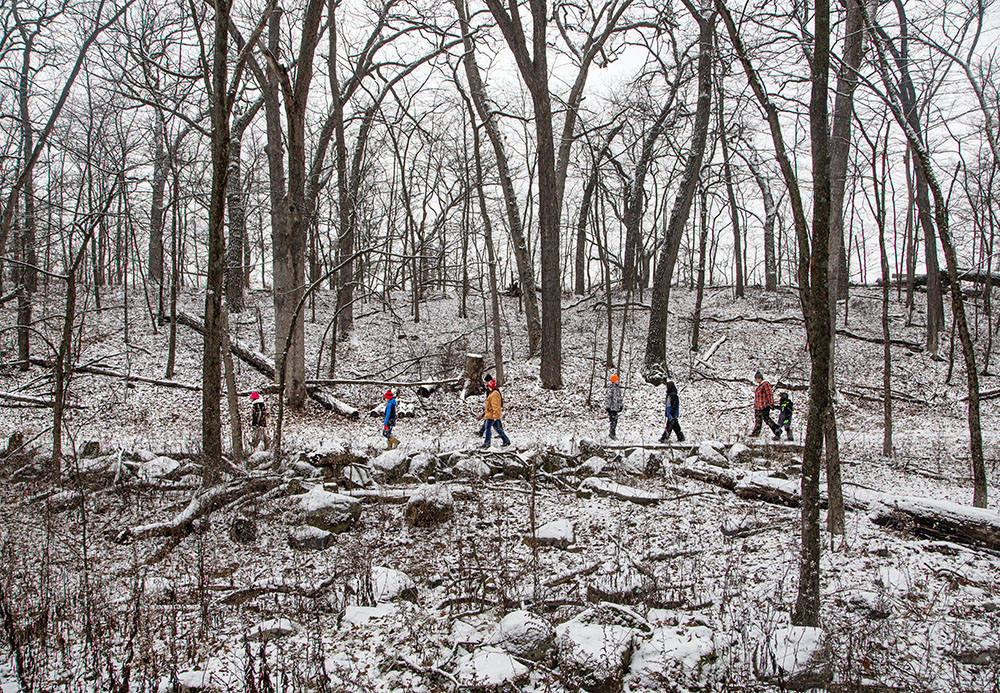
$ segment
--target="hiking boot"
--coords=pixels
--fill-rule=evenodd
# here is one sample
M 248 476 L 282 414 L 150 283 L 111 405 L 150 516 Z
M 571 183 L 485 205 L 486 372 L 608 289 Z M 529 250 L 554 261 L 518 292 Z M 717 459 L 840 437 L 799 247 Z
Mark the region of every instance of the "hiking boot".
M 480 449 L 486 450 L 490 448 L 491 446 L 485 443 L 480 446 Z
M 668 439 L 665 437 L 661 436 L 658 441 L 660 444 L 664 444 L 668 443 Z
M 508 442 L 503 442 L 501 443 L 501 447 L 507 447 L 510 445 L 510 441 L 506 441 Z
M 789 431 L 787 434 L 787 440 L 789 441 L 793 441 L 793 437 L 791 432 Z
M 610 434 L 609 437 L 610 440 L 615 441 L 617 440 L 616 435 L 614 434 Z
M 678 442 L 682 442 L 686 439 L 685 438 L 682 434 L 678 434 Z
M 775 441 L 779 441 L 781 437 L 780 431 L 773 435 L 773 440 Z

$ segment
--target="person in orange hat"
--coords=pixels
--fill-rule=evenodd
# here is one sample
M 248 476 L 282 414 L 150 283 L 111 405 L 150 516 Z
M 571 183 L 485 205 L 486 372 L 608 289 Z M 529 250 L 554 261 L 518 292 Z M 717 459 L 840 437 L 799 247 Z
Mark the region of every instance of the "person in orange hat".
M 485 440 L 481 448 L 486 449 L 490 448 L 492 430 L 496 430 L 502 441 L 502 446 L 506 447 L 511 443 L 504 430 L 501 422 L 502 410 L 502 396 L 499 390 L 495 379 L 491 379 L 487 384 L 488 392 L 483 417 L 485 425 Z
M 391 389 L 384 394 L 385 404 L 385 415 L 383 423 L 383 435 L 387 440 L 387 449 L 395 449 L 398 445 L 398 440 L 392 434 L 392 430 L 395 425 L 397 416 L 397 403 L 394 394 Z
M 604 405 L 609 417 L 610 429 L 609 436 L 611 440 L 616 440 L 616 430 L 619 414 L 623 408 L 623 398 L 621 386 L 619 384 L 619 375 L 613 374 L 607 387 L 604 401 Z
M 255 452 L 259 444 L 263 441 L 265 451 L 270 445 L 270 439 L 267 430 L 267 411 L 266 406 L 259 393 L 255 391 L 250 394 L 251 410 L 252 447 Z

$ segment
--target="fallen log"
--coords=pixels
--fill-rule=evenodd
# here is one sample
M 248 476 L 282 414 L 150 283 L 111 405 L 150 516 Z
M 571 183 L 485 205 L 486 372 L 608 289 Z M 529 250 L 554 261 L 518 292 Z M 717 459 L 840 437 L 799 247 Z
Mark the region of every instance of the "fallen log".
M 658 503 L 662 498 L 659 494 L 637 489 L 596 477 L 588 477 L 582 481 L 578 489 L 577 493 L 583 497 L 589 497 L 590 492 L 598 495 L 611 497 L 643 505 L 650 505 Z
M 323 379 L 305 380 L 307 386 L 313 385 L 320 386 L 345 385 L 390 387 L 397 388 L 412 387 L 420 389 L 429 388 L 435 389 L 439 386 L 448 385 L 453 385 L 462 382 L 462 378 L 452 378 L 442 380 L 407 382 L 370 379 Z
M 883 502 L 873 504 L 869 517 L 875 524 L 902 530 L 918 536 L 985 548 L 996 551 L 1000 550 L 1000 515 L 994 511 L 960 505 L 949 501 L 912 497 L 889 498 L 883 496 Z
M 73 373 L 107 377 L 118 378 L 128 381 L 140 382 L 157 386 L 181 389 L 192 391 L 202 391 L 200 386 L 181 382 L 169 379 L 160 379 L 141 376 L 96 366 L 81 365 L 73 368 Z M 42 359 L 32 358 L 30 364 L 46 368 L 51 368 L 55 365 L 50 361 Z
M 678 476 L 708 483 L 731 491 L 735 490 L 740 479 L 741 473 L 726 469 L 704 465 L 694 466 L 676 465 L 673 469 L 673 473 Z
M 37 407 L 54 408 L 54 401 L 35 397 L 8 392 L 0 392 L 0 406 L 7 406 L 7 402 L 12 401 Z M 84 406 L 72 404 L 68 405 L 64 404 L 64 407 L 75 409 L 84 409 Z
M 698 359 L 699 362 L 708 367 L 710 359 L 712 358 L 718 349 L 727 339 L 726 335 L 723 335 L 710 347 L 704 357 Z
M 259 372 L 271 380 L 275 379 L 275 366 L 265 355 L 243 345 L 237 340 L 231 338 L 230 343 L 232 353 Z M 360 414 L 359 410 L 335 398 L 316 387 L 307 387 L 308 396 L 327 410 L 332 411 L 353 419 L 359 418 Z M 204 322 L 180 310 L 177 315 L 177 322 L 188 327 L 204 335 Z
M 259 494 L 271 490 L 285 481 L 279 477 L 266 476 L 248 478 L 211 488 L 193 497 L 187 507 L 170 521 L 136 526 L 122 530 L 113 539 L 118 543 L 123 543 L 132 538 L 141 539 L 156 537 L 182 538 L 193 531 L 196 521 L 232 502 L 251 494 Z

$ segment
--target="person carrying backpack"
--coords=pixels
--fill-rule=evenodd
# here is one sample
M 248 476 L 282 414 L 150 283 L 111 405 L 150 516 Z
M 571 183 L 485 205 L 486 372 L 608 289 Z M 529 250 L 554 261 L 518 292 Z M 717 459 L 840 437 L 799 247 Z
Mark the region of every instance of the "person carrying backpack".
M 263 400 L 258 392 L 250 393 L 251 411 L 252 448 L 255 452 L 261 440 L 263 441 L 265 451 L 270 445 L 270 439 L 267 430 L 267 410 Z
M 766 423 L 776 437 L 780 435 L 780 429 L 770 417 L 770 410 L 774 406 L 773 391 L 771 385 L 763 377 L 762 372 L 758 371 L 754 375 L 754 380 L 756 384 L 754 399 L 755 426 L 750 435 L 754 437 L 759 435 L 761 431 L 763 423 Z
M 667 381 L 666 385 L 665 406 L 666 426 L 659 440 L 660 443 L 668 443 L 671 432 L 676 432 L 678 442 L 683 442 L 685 439 L 679 424 L 679 397 L 674 381 Z
M 777 430 L 774 435 L 774 440 L 780 440 L 782 427 L 786 432 L 788 441 L 792 441 L 793 437 L 791 427 L 791 422 L 793 411 L 793 404 L 787 392 L 781 392 L 779 399 L 779 414 L 777 424 Z
M 492 431 L 495 429 L 502 442 L 502 446 L 505 447 L 511 443 L 502 426 L 501 420 L 502 410 L 502 396 L 497 387 L 496 379 L 491 379 L 487 385 L 489 393 L 486 400 L 483 418 L 485 425 L 485 440 L 481 448 L 486 449 L 490 448 Z
M 383 396 L 386 401 L 382 435 L 387 439 L 387 449 L 390 450 L 397 448 L 399 441 L 392 434 L 392 430 L 396 423 L 397 413 L 397 402 L 394 394 L 390 388 Z
M 611 440 L 616 440 L 616 430 L 619 414 L 623 408 L 623 401 L 622 390 L 619 384 L 619 376 L 616 374 L 610 376 L 610 382 L 607 388 L 605 396 L 604 405 L 609 417 L 610 428 L 610 432 L 609 436 Z

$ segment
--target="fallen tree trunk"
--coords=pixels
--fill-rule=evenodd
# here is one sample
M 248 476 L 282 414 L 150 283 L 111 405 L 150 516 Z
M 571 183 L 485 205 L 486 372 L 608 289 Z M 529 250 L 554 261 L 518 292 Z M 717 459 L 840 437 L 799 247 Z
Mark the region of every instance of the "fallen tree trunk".
M 157 386 L 172 388 L 183 389 L 190 391 L 201 391 L 201 387 L 196 385 L 181 382 L 169 379 L 159 379 L 135 375 L 111 369 L 94 366 L 82 365 L 73 368 L 73 374 L 86 374 L 105 377 L 118 378 L 128 381 L 140 382 Z M 34 358 L 29 361 L 34 365 L 46 368 L 53 368 L 54 364 L 50 361 Z
M 315 385 L 319 386 L 336 385 L 358 385 L 363 386 L 367 385 L 385 387 L 413 387 L 418 388 L 457 384 L 462 381 L 462 378 L 452 378 L 443 380 L 408 382 L 390 381 L 367 379 L 327 379 L 305 380 L 306 385 Z
M 51 400 L 8 392 L 0 392 L 0 406 L 7 406 L 6 402 L 11 401 L 38 407 L 52 408 L 55 403 Z M 81 409 L 86 408 L 80 405 L 71 405 L 63 404 L 65 408 Z
M 990 510 L 965 506 L 950 502 L 914 497 L 902 497 L 875 504 L 870 513 L 870 518 L 875 524 L 901 530 L 918 536 L 985 548 L 996 551 L 1000 550 L 1000 515 Z
M 114 537 L 116 542 L 123 543 L 131 538 L 142 539 L 154 537 L 168 537 L 177 538 L 186 536 L 192 532 L 197 520 L 206 516 L 231 502 L 252 494 L 260 494 L 275 488 L 283 482 L 281 477 L 253 477 L 210 488 L 202 493 L 193 497 L 187 507 L 171 521 L 135 526 L 124 530 Z
M 657 504 L 663 498 L 658 494 L 626 486 L 596 477 L 588 477 L 581 482 L 577 494 L 586 497 L 591 492 L 601 496 L 607 496 L 643 505 Z
M 723 335 L 711 346 L 703 358 L 699 358 L 698 361 L 706 366 L 709 366 L 709 361 L 714 355 L 720 346 L 726 341 L 727 337 Z
M 259 372 L 271 380 L 275 379 L 275 366 L 265 355 L 243 345 L 237 340 L 231 338 L 230 343 L 232 353 Z M 360 415 L 359 410 L 335 398 L 316 387 L 307 389 L 309 397 L 326 409 L 356 420 Z M 177 315 L 177 322 L 204 335 L 204 322 L 180 310 Z

